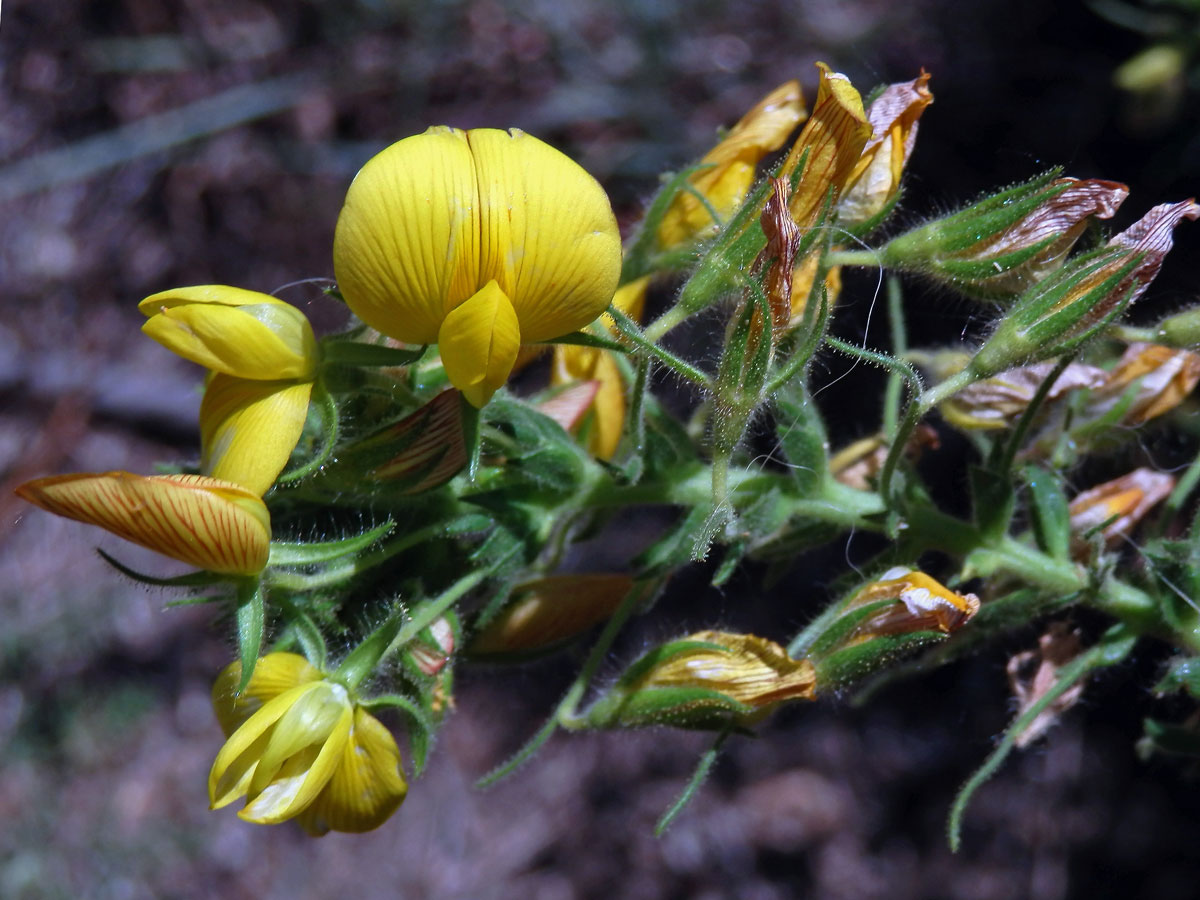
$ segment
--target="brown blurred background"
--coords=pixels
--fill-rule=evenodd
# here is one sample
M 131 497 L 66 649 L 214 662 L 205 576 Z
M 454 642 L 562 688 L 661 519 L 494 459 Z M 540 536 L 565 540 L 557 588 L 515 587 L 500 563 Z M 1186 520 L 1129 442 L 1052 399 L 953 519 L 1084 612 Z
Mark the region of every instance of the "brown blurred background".
M 330 242 L 342 195 L 353 173 L 378 148 L 431 125 L 522 127 L 568 151 L 607 185 L 624 225 L 634 220 L 663 169 L 684 165 L 771 86 L 798 75 L 812 99 L 815 60 L 826 60 L 864 89 L 931 70 L 936 101 L 923 120 L 902 220 L 911 221 L 1060 163 L 1073 175 L 1122 179 L 1134 189 L 1119 227 L 1152 205 L 1195 193 L 1200 131 L 1186 76 L 1137 98 L 1112 86 L 1116 67 L 1144 46 L 1145 9 L 1063 2 L 613 0 L 253 2 L 245 0 L 7 0 L 0 31 L 0 572 L 0 898 L 432 898 L 928 898 L 1194 897 L 1200 880 L 1200 804 L 1187 770 L 1168 762 L 1139 763 L 1132 750 L 1160 658 L 1151 650 L 1091 688 L 1083 705 L 976 797 L 959 856 L 947 852 L 943 822 L 956 788 L 986 754 L 1008 718 L 1005 658 L 1036 643 L 1035 629 L 976 658 L 882 692 L 865 708 L 828 702 L 778 715 L 755 740 L 737 740 L 698 799 L 661 841 L 651 826 L 680 790 L 706 738 L 665 732 L 557 737 L 536 762 L 488 793 L 470 785 L 538 726 L 570 670 L 566 664 L 467 674 L 431 767 L 396 818 L 371 835 L 309 839 L 292 827 L 259 828 L 206 808 L 205 776 L 221 739 L 207 703 L 208 684 L 232 651 L 206 608 L 163 609 L 171 595 L 139 588 L 109 571 L 92 550 L 97 544 L 152 572 L 170 565 L 98 532 L 24 507 L 9 491 L 19 480 L 60 471 L 151 470 L 155 461 L 195 455 L 199 373 L 138 334 L 137 300 L 168 287 L 217 281 L 260 290 L 331 275 Z M 813 557 L 779 592 L 765 597 L 750 574 L 715 592 L 701 569 L 688 574 L 621 653 L 689 627 L 718 624 L 785 638 L 824 601 L 823 586 L 850 550 L 841 544 Z M 1197 236 L 1184 225 L 1178 249 L 1139 314 L 1152 319 L 1195 298 Z M 972 314 L 963 302 L 935 293 L 913 318 L 917 339 Z M 865 328 L 873 279 L 849 285 L 862 299 L 844 314 L 850 330 Z M 320 288 L 301 283 L 283 295 L 322 319 Z M 846 413 L 829 423 L 835 436 L 856 437 L 863 426 Z M 1183 28 L 1154 5 L 1155 28 Z

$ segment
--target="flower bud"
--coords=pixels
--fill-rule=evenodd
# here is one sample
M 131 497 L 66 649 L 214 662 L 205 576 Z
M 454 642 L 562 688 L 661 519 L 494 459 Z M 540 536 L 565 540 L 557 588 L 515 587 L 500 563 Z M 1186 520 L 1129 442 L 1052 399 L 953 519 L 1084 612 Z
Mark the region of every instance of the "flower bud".
M 513 589 L 511 603 L 477 633 L 467 649 L 471 655 L 482 657 L 519 657 L 550 650 L 576 637 L 588 629 L 608 619 L 618 608 L 634 583 L 629 576 L 618 574 L 565 574 L 548 576 L 525 583 Z
M 703 631 L 658 647 L 633 664 L 608 693 L 587 712 L 586 721 L 593 727 L 632 727 L 667 724 L 681 727 L 719 729 L 734 724 L 751 725 L 785 700 L 813 700 L 816 691 L 814 667 L 805 659 L 791 659 L 779 644 L 751 635 L 711 631 Z
M 966 294 L 988 299 L 1013 297 L 1032 286 L 1062 264 L 1091 217 L 1111 218 L 1129 192 L 1125 185 L 1109 181 L 1050 177 L 1042 177 L 1001 192 L 953 214 L 895 238 L 881 250 L 886 266 L 923 272 L 950 282 Z
M 925 573 L 904 567 L 893 567 L 882 574 L 878 579 L 859 590 L 845 609 L 846 613 L 871 610 L 844 639 L 841 646 L 848 646 L 867 641 L 875 637 L 923 631 L 936 631 L 948 634 L 960 629 L 980 609 L 979 599 L 973 594 L 960 595 L 950 590 Z
M 1174 347 L 1195 349 L 1200 348 L 1200 308 L 1193 308 L 1166 318 L 1158 326 L 1158 337 L 1162 342 Z
M 1156 206 L 1130 228 L 1114 237 L 1104 248 L 1079 257 L 1023 295 L 973 359 L 969 368 L 979 376 L 991 375 L 1021 363 L 1052 358 L 1074 349 L 1100 326 L 1116 317 L 1142 294 L 1157 275 L 1172 244 L 1173 229 L 1183 218 L 1194 219 L 1200 216 L 1200 206 L 1191 200 Z
M 889 453 L 890 443 L 885 435 L 878 434 L 856 441 L 833 454 L 829 460 L 829 473 L 837 482 L 859 490 L 872 490 Z M 924 424 L 918 424 L 914 430 L 905 449 L 906 455 L 913 460 L 926 449 L 938 449 L 939 439 L 935 430 Z
M 1139 468 L 1125 475 L 1082 492 L 1072 499 L 1068 506 L 1071 530 L 1079 537 L 1075 547 L 1076 555 L 1086 555 L 1086 545 L 1083 541 L 1084 534 L 1099 527 L 1104 545 L 1110 549 L 1130 533 L 1139 521 L 1156 505 L 1170 496 L 1175 484 L 1174 476 L 1144 468 Z

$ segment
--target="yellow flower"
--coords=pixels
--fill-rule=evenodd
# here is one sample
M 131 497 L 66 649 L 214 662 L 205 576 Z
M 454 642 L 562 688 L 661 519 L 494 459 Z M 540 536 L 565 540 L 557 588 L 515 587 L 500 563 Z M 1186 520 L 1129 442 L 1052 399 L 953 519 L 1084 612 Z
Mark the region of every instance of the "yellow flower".
M 606 308 L 617 286 L 621 264 L 620 237 L 609 202 L 601 186 L 572 160 L 521 130 L 435 128 L 392 145 L 366 163 L 351 185 L 334 234 L 334 265 L 339 287 L 348 305 L 366 324 L 400 341 L 418 344 L 438 343 L 447 376 L 475 407 L 482 407 L 511 374 L 521 344 L 550 340 L 586 326 Z
M 701 159 L 702 167 L 689 178 L 690 187 L 703 196 L 723 221 L 740 206 L 755 179 L 756 167 L 767 154 L 779 149 L 795 127 L 806 118 L 800 84 L 793 80 L 780 85 L 766 96 L 731 128 L 725 137 Z M 657 235 L 660 248 L 668 249 L 695 238 L 705 236 L 717 227 L 708 210 L 692 193 L 679 193 L 660 222 Z
M 236 661 L 221 672 L 213 686 L 213 708 L 228 739 L 217 756 L 209 776 L 209 797 L 214 810 L 246 797 L 247 803 L 238 816 L 256 824 L 275 824 L 294 818 L 311 834 L 320 835 L 328 831 L 361 832 L 377 828 L 400 806 L 407 792 L 399 751 L 389 730 L 356 703 L 345 687 L 327 679 L 300 655 L 273 652 L 259 659 L 246 689 L 238 694 L 242 665 Z
M 147 297 L 138 307 L 148 318 L 142 331 L 174 352 L 211 370 L 201 407 L 202 471 L 212 477 L 237 483 L 260 495 L 269 489 L 286 464 L 302 432 L 318 367 L 318 349 L 310 324 L 300 310 L 267 294 L 221 285 L 201 285 L 166 291 Z
M 616 452 L 623 429 L 626 410 L 625 383 L 612 352 L 576 345 L 556 345 L 550 383 L 557 385 L 575 381 L 591 381 L 596 383 L 597 389 L 591 403 L 593 414 L 588 435 L 588 448 L 593 455 L 604 460 L 610 460 Z M 643 313 L 645 296 L 650 276 L 644 276 L 619 288 L 611 301 L 614 306 L 636 321 L 640 321 Z M 603 318 L 610 333 L 616 333 L 606 314 Z
M 15 490 L 24 499 L 55 514 L 103 528 L 127 540 L 200 568 L 223 574 L 250 575 L 261 571 L 269 560 L 270 522 L 267 508 L 255 494 L 238 485 L 199 475 L 142 476 L 120 471 L 104 473 L 83 473 L 50 477 L 27 482 Z

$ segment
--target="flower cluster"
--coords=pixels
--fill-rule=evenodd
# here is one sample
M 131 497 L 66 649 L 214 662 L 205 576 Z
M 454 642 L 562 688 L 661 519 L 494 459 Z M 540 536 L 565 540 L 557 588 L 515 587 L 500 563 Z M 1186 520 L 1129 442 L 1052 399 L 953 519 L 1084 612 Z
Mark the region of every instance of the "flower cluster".
M 46 476 L 18 487 L 19 496 L 51 512 L 99 527 L 200 570 L 162 579 L 111 562 L 131 578 L 196 591 L 195 601 L 218 603 L 236 628 L 237 658 L 217 678 L 212 701 L 226 740 L 210 770 L 210 802 L 258 825 L 295 821 L 312 834 L 376 829 L 400 807 L 455 703 L 456 676 L 464 665 L 503 666 L 570 649 L 579 668 L 543 727 L 495 778 L 518 766 L 556 730 L 673 726 L 715 732 L 683 800 L 698 788 L 720 745 L 789 702 L 816 702 L 860 684 L 930 667 L 1078 605 L 1111 626 L 1098 635 L 1052 620 L 1036 653 L 1017 654 L 1009 666 L 1020 708 L 996 754 L 1035 740 L 1081 696 L 1088 672 L 1120 662 L 1143 635 L 1173 647 L 1172 685 L 1200 697 L 1199 527 L 1194 490 L 1200 479 L 1194 389 L 1200 382 L 1200 309 L 1184 309 L 1149 326 L 1124 321 L 1164 265 L 1177 226 L 1200 215 L 1193 200 L 1162 204 L 1108 239 L 1095 234 L 1129 196 L 1124 184 L 1050 171 L 885 239 L 877 238 L 899 202 L 932 92 L 928 72 L 862 95 L 847 76 L 819 63 L 811 110 L 794 80 L 773 89 L 693 163 L 666 177 L 623 242 L 604 188 L 566 155 L 520 130 L 434 128 L 398 141 L 367 161 L 350 185 L 335 228 L 329 289 L 291 304 L 270 294 L 218 284 L 157 292 L 140 303 L 146 335 L 205 371 L 197 463 L 154 476 L 112 472 Z M 650 613 L 673 578 L 696 562 L 687 582 L 727 586 L 762 572 L 784 621 L 806 625 L 780 642 L 726 627 L 649 627 L 640 633 L 676 633 L 620 665 L 609 658 L 628 622 Z M 916 284 L 888 277 L 889 343 L 874 346 L 838 337 L 852 267 L 923 275 Z M 921 319 L 948 289 L 979 300 L 957 346 L 938 346 L 907 324 L 911 293 L 933 280 Z M 826 387 L 842 377 L 841 356 L 881 379 L 862 408 L 831 409 Z M 854 534 L 855 572 L 839 579 L 810 569 L 814 558 L 842 559 Z M 318 335 L 308 317 L 343 329 Z

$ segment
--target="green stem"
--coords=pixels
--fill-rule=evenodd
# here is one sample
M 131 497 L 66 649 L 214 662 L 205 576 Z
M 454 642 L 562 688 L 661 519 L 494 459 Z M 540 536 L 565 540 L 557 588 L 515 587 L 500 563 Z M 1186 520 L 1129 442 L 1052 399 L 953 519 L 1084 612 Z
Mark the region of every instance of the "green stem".
M 827 258 L 829 267 L 845 265 L 878 268 L 882 266 L 882 256 L 879 251 L 872 249 L 865 250 L 837 250 L 829 254 Z
M 656 344 L 669 332 L 686 320 L 689 314 L 680 303 L 667 310 L 657 319 L 646 327 L 644 334 L 645 340 Z
M 711 380 L 707 374 L 659 346 L 643 332 L 635 322 L 614 306 L 610 304 L 608 311 L 619 331 L 641 351 L 659 362 L 673 372 L 707 390 L 711 388 Z

